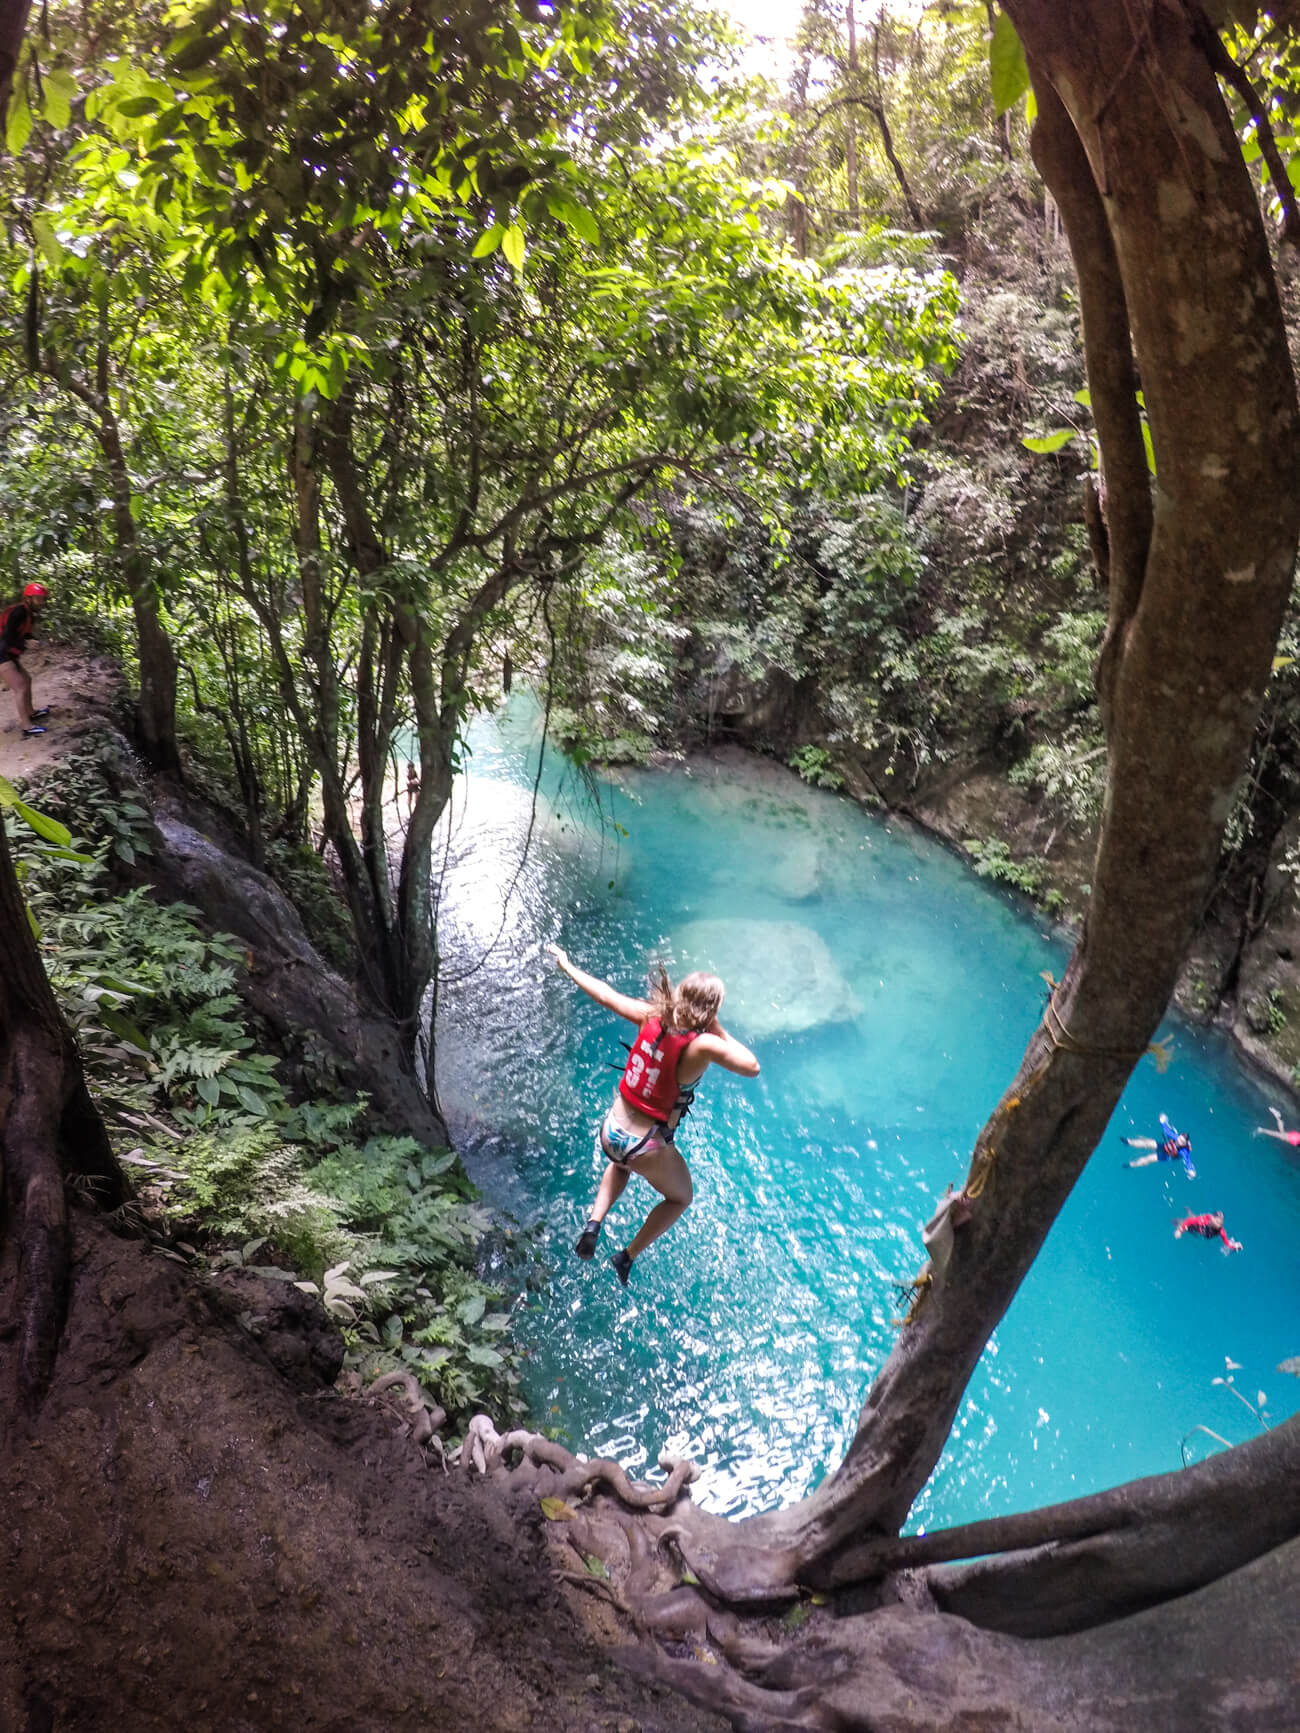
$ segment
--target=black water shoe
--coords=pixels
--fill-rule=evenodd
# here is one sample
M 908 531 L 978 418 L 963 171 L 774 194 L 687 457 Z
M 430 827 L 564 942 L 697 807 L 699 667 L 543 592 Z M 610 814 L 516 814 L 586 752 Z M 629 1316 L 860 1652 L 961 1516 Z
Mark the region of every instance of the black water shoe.
M 620 1282 L 624 1287 L 628 1285 L 633 1266 L 633 1260 L 626 1249 L 621 1249 L 612 1255 L 611 1262 Z
M 590 1260 L 594 1257 L 601 1229 L 601 1222 L 589 1219 L 574 1247 L 575 1254 L 581 1259 Z
M 32 711 L 32 718 L 33 722 L 42 721 L 49 717 L 50 713 L 50 707 L 46 706 Z
M 22 730 L 23 736 L 28 737 L 43 736 L 47 731 L 46 727 L 42 725 L 33 725 Z

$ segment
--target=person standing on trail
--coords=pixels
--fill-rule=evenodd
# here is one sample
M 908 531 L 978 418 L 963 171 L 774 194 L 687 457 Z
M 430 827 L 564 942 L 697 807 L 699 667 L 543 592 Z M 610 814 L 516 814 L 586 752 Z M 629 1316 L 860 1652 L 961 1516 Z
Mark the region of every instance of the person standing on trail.
M 23 590 L 21 599 L 0 611 L 0 677 L 13 693 L 21 731 L 25 736 L 38 736 L 46 733 L 45 720 L 49 714 L 48 707 L 37 710 L 32 709 L 32 681 L 21 662 L 22 655 L 30 645 L 38 614 L 50 594 L 41 583 L 29 583 Z
M 623 1192 L 632 1172 L 646 1179 L 663 1196 L 628 1245 L 610 1259 L 621 1283 L 627 1286 L 635 1258 L 655 1239 L 672 1227 L 692 1201 L 693 1185 L 687 1164 L 674 1145 L 674 1133 L 706 1068 L 713 1062 L 746 1078 L 759 1075 L 759 1062 L 752 1052 L 723 1029 L 717 1017 L 725 992 L 717 976 L 692 972 L 674 987 L 661 964 L 648 999 L 634 999 L 574 966 L 559 945 L 546 945 L 558 968 L 599 1005 L 634 1024 L 637 1032 L 613 1102 L 600 1127 L 598 1144 L 608 1163 L 587 1223 L 574 1249 L 579 1259 L 593 1258 L 604 1217 Z

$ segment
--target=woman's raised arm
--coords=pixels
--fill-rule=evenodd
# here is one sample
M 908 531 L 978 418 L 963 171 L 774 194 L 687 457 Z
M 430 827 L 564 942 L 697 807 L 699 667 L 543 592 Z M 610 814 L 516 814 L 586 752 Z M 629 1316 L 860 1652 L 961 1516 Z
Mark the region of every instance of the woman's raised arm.
M 639 1027 L 654 1013 L 648 1001 L 635 999 L 621 993 L 602 980 L 589 974 L 572 964 L 565 951 L 556 944 L 548 943 L 544 948 L 554 959 L 558 968 L 599 1005 L 628 1020 Z
M 735 1038 L 729 1035 L 715 1016 L 709 1029 L 700 1036 L 695 1044 L 695 1050 L 706 1055 L 710 1061 L 742 1076 L 753 1077 L 760 1075 L 760 1063 L 749 1048 Z

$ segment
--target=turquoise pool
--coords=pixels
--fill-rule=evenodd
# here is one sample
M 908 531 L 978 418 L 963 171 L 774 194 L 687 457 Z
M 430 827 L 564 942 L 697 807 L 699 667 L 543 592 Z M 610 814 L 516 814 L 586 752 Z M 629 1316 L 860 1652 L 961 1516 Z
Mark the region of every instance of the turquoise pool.
M 945 1186 L 962 1180 L 974 1137 L 1014 1070 L 1043 1004 L 1042 970 L 1061 972 L 1066 946 L 933 841 L 740 753 L 585 782 L 548 756 L 530 848 L 522 857 L 538 754 L 536 714 L 520 707 L 474 728 L 470 766 L 450 825 L 442 916 L 446 977 L 440 1004 L 440 1091 L 471 1173 L 493 1205 L 532 1229 L 544 1280 L 518 1303 L 533 1418 L 576 1448 L 644 1470 L 663 1449 L 692 1454 L 705 1470 L 695 1496 L 717 1511 L 746 1514 L 797 1499 L 841 1459 L 864 1394 L 893 1341 L 897 1286 L 923 1265 L 920 1230 Z M 1170 1021 L 1175 1060 L 1162 1077 L 1148 1059 L 1137 1070 L 1104 1139 L 970 1383 L 943 1461 L 912 1511 L 913 1528 L 1002 1514 L 1173 1467 L 1243 1438 L 1300 1407 L 1300 1381 L 1274 1369 L 1300 1349 L 1300 1157 L 1254 1132 L 1273 1097 L 1246 1077 L 1216 1036 Z M 679 1140 L 695 1175 L 696 1204 L 640 1262 L 625 1292 L 605 1261 L 653 1201 L 644 1183 L 629 1185 L 594 1265 L 570 1255 L 599 1175 L 592 1130 L 613 1089 L 627 1029 L 557 975 L 540 947 L 553 938 L 582 966 L 638 993 L 650 958 L 717 969 L 729 986 L 723 1021 L 758 1052 L 764 1071 L 752 1083 L 711 1070 Z M 1193 1138 L 1198 1172 L 1124 1169 L 1123 1132 L 1150 1133 L 1162 1109 Z M 1181 1213 L 1218 1208 L 1246 1249 L 1234 1258 L 1171 1230 Z

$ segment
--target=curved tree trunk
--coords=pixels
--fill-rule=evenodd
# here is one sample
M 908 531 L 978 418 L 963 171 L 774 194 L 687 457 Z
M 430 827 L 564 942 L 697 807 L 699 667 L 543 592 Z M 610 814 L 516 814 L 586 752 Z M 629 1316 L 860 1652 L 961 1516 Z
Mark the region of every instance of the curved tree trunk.
M 1104 683 L 1110 778 L 1085 931 L 1013 1083 L 978 1139 L 967 1185 L 970 1219 L 957 1228 L 949 1269 L 933 1278 L 869 1395 L 844 1464 L 810 1499 L 788 1511 L 734 1527 L 693 1516 L 685 1554 L 702 1579 L 730 1598 L 765 1599 L 827 1565 L 845 1545 L 897 1529 L 939 1457 L 967 1380 L 1076 1181 L 1166 1007 L 1210 884 L 1223 829 L 1257 716 L 1291 582 L 1300 520 L 1296 394 L 1269 253 L 1251 185 L 1214 76 L 1181 6 L 1162 0 L 1136 14 L 1120 0 L 1005 0 L 1027 50 L 1050 143 L 1043 164 L 1068 225 L 1083 297 L 1089 378 L 1095 381 L 1110 521 L 1112 605 Z M 1153 510 L 1141 504 L 1149 485 L 1114 338 L 1121 322 L 1131 329 L 1159 470 Z
M 124 1201 L 125 1185 L 100 1120 L 87 1093 L 75 1045 L 60 1016 L 30 928 L 3 830 L 0 824 L 0 929 L 5 935 L 5 967 L 0 973 L 0 1175 L 4 1197 L 3 1240 L 0 1244 L 0 1429 L 19 1427 L 37 1410 L 48 1386 L 63 1327 L 68 1275 L 68 1242 L 64 1180 L 79 1175 L 106 1208 Z

